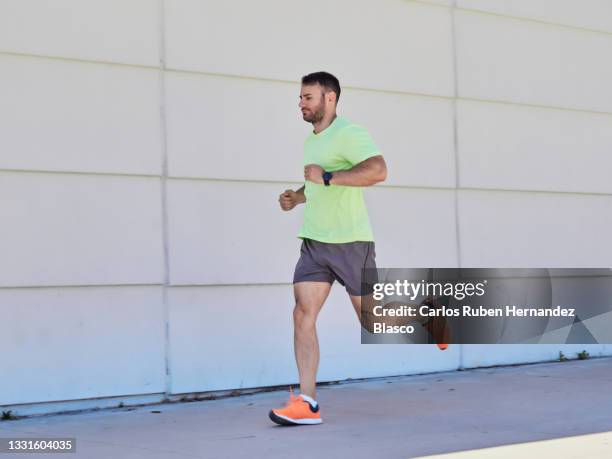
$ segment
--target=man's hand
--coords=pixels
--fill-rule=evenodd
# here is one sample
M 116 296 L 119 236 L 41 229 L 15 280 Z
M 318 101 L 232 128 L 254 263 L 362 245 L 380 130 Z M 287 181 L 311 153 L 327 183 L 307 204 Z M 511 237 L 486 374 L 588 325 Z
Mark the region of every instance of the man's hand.
M 289 211 L 299 204 L 305 202 L 305 198 L 303 192 L 304 188 L 303 187 L 296 192 L 292 190 L 285 190 L 279 197 L 279 201 L 281 209 L 285 211 Z
M 324 183 L 322 175 L 324 171 L 323 168 L 315 164 L 309 164 L 304 167 L 304 176 L 305 180 L 313 182 L 313 183 L 322 184 Z

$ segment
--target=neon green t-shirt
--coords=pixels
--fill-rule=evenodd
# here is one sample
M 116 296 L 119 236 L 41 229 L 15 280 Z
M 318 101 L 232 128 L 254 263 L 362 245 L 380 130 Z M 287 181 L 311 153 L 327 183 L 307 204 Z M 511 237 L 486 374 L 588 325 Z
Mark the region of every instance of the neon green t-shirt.
M 374 240 L 361 187 L 333 185 L 333 177 L 330 186 L 306 181 L 304 191 L 306 199 L 303 224 L 298 235 L 299 238 L 306 238 L 328 243 L 341 243 Z M 329 126 L 318 134 L 310 133 L 304 144 L 304 165 L 315 164 L 330 172 L 350 169 L 357 164 L 373 156 L 381 154 L 366 129 L 338 115 Z

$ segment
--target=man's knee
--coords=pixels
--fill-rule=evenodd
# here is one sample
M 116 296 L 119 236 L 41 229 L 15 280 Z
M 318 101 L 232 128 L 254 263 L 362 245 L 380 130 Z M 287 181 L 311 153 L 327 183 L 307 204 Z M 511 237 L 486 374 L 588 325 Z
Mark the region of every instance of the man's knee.
M 312 310 L 312 308 L 310 308 L 304 304 L 298 301 L 295 305 L 293 313 L 294 324 L 299 327 L 310 327 L 315 325 L 316 319 L 316 314 Z

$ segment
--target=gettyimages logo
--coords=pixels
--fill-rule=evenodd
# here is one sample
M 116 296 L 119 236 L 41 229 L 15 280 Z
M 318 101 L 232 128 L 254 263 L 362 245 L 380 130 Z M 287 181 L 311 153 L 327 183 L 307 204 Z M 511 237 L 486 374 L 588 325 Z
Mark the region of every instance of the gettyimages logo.
M 412 301 L 421 296 L 452 297 L 457 300 L 461 301 L 468 297 L 477 296 L 482 297 L 485 293 L 485 287 L 487 280 L 480 282 L 459 282 L 455 283 L 451 282 L 430 282 L 423 280 L 415 283 L 404 279 L 389 283 L 377 283 L 373 285 L 373 298 L 378 301 L 388 296 L 405 296 Z

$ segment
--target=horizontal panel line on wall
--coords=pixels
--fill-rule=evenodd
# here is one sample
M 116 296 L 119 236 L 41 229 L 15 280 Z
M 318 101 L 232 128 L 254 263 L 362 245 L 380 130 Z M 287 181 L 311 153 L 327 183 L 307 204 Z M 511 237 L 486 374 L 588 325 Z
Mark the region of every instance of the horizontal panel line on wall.
M 33 58 L 38 59 L 53 60 L 76 63 L 100 65 L 108 65 L 131 68 L 155 70 L 160 70 L 160 66 L 150 66 L 107 61 L 103 61 L 74 58 L 52 55 L 45 55 L 9 52 L 0 50 L 0 57 L 4 55 L 12 57 Z M 256 81 L 299 84 L 301 79 L 292 80 L 235 74 L 229 74 L 180 69 L 169 67 L 164 65 L 162 69 L 165 72 L 174 72 L 182 74 L 188 74 L 249 80 Z M 380 88 L 373 88 L 342 85 L 342 89 L 348 89 L 378 92 L 392 94 L 397 94 L 417 96 L 440 99 L 452 99 L 447 96 L 425 93 L 403 91 Z
M 420 0 L 402 0 L 408 3 L 415 3 L 432 7 L 451 9 L 472 13 L 523 21 L 549 26 L 553 26 L 580 31 L 608 35 L 612 35 L 612 32 L 604 29 L 600 29 L 585 27 L 564 23 L 555 22 L 538 19 L 525 16 L 520 16 L 504 14 L 472 8 L 463 7 L 451 5 L 438 4 Z
M 463 7 L 458 7 L 455 9 L 471 13 L 492 16 L 513 20 L 533 23 L 551 27 L 559 27 L 565 29 L 569 29 L 583 32 L 607 35 L 612 35 L 612 32 L 604 30 L 587 28 L 573 25 L 553 22 L 546 21 L 538 19 L 519 16 L 507 15 Z
M 13 173 L 56 174 L 61 175 L 65 174 L 72 175 L 110 176 L 156 178 L 168 180 L 184 181 L 207 182 L 238 183 L 292 185 L 301 186 L 304 182 L 300 181 L 286 180 L 235 179 L 223 178 L 194 177 L 164 176 L 135 174 L 81 172 L 75 171 L 60 171 L 5 169 L 0 169 L 0 173 L 6 172 Z M 460 190 L 517 192 L 518 193 L 546 193 L 558 195 L 579 195 L 602 196 L 612 196 L 612 193 L 583 192 L 579 191 L 540 190 L 532 189 L 492 188 L 470 187 L 435 187 L 421 186 L 399 185 L 388 185 L 383 183 L 375 186 L 387 189 L 416 190 L 436 190 L 451 191 Z M 158 285 L 156 284 L 145 284 L 148 285 Z
M 111 61 L 98 60 L 69 57 L 54 55 L 33 54 L 27 53 L 19 53 L 2 50 L 0 50 L 0 57 L 3 56 L 28 58 L 32 58 L 67 62 L 74 63 L 92 64 L 99 65 L 115 66 L 125 68 L 129 68 L 153 70 L 160 70 L 160 66 L 152 66 L 140 64 L 133 64 Z
M 215 287 L 219 288 L 234 287 L 261 287 L 290 286 L 294 284 L 291 282 L 270 282 L 264 282 L 262 283 L 203 283 L 181 284 L 171 284 L 166 287 L 171 289 L 178 288 L 203 287 Z
M 144 287 L 164 287 L 164 284 L 159 283 L 145 284 L 138 283 L 136 284 L 131 284 L 127 283 L 125 284 L 55 284 L 33 285 L 0 286 L 0 290 L 7 290 L 44 289 L 73 288 L 121 288 Z
M 69 175 L 92 176 L 108 176 L 132 178 L 156 178 L 169 180 L 184 181 L 238 183 L 269 184 L 275 184 L 284 185 L 288 184 L 299 185 L 303 185 L 304 181 L 284 180 L 280 179 L 274 180 L 252 179 L 239 179 L 223 178 L 201 177 L 166 176 L 123 173 L 90 172 L 74 171 L 60 171 L 38 170 L 4 169 L 0 168 L 0 173 L 17 173 L 40 174 Z M 388 185 L 383 183 L 376 186 L 392 189 L 414 189 L 453 190 L 456 188 L 446 187 L 407 186 L 395 185 Z
M 132 287 L 165 287 L 169 289 L 204 288 L 253 287 L 289 287 L 294 284 L 291 282 L 263 283 L 203 283 L 181 284 L 171 284 L 167 285 L 159 284 L 109 284 L 105 285 L 101 284 L 93 285 L 56 285 L 32 286 L 0 287 L 0 290 L 50 289 L 67 288 L 119 288 L 123 287 L 127 288 Z M 594 279 L 599 278 L 606 279 L 611 278 L 612 274 L 608 276 L 602 275 L 591 275 L 585 276 Z M 559 279 L 564 278 L 574 278 L 579 277 L 574 275 L 571 276 L 557 275 L 552 276 Z M 606 266 L 594 267 L 588 269 L 612 269 Z M 424 267 L 431 268 L 431 266 L 422 266 Z M 447 265 L 442 268 L 449 268 Z M 379 268 L 385 268 L 380 265 Z
M 600 111 L 561 106 L 531 104 L 505 100 L 487 99 L 456 97 L 458 98 L 433 94 L 376 88 L 348 86 L 341 86 L 346 89 L 375 93 L 390 94 L 446 100 L 468 101 L 507 104 L 528 107 L 570 111 L 582 113 L 601 114 L 612 115 L 612 112 Z M 258 77 L 245 75 L 216 73 L 168 68 L 164 68 L 163 73 L 172 73 L 199 75 L 211 77 L 217 77 L 277 83 L 285 83 L 299 84 L 299 80 L 288 80 Z M 106 65 L 115 65 L 123 67 L 129 67 L 153 70 L 161 70 L 156 66 L 149 66 L 118 63 L 88 60 L 55 56 L 47 56 L 31 54 L 19 54 L 0 51 L 0 55 L 15 56 L 27 58 L 37 58 L 89 64 Z
M 143 287 L 165 287 L 169 289 L 201 288 L 204 287 L 209 288 L 246 287 L 278 287 L 293 286 L 292 282 L 264 282 L 260 283 L 211 283 L 171 284 L 167 285 L 159 284 L 105 284 L 83 285 L 45 285 L 4 287 L 0 287 L 0 290 L 52 289 L 67 288 L 120 288 Z M 588 275 L 589 278 L 611 278 L 612 274 L 610 276 L 600 275 Z M 578 276 L 555 275 L 554 278 L 574 278 Z M 612 269 L 606 266 L 594 267 L 588 269 Z M 426 266 L 429 268 L 432 266 Z
M 208 284 L 204 283 L 186 284 L 175 284 L 167 286 L 170 289 L 199 288 L 207 287 L 205 288 L 250 287 L 277 287 L 292 286 L 293 282 L 287 282 L 285 283 L 214 283 Z M 612 273 L 608 275 L 601 274 L 595 275 L 588 274 L 582 276 L 578 275 L 559 275 L 555 274 L 550 277 L 557 279 L 572 279 L 582 277 L 586 277 L 590 279 L 608 279 L 612 278 Z M 421 268 L 455 269 L 460 267 L 459 266 L 424 266 Z M 607 266 L 594 266 L 596 267 L 586 269 L 612 269 Z M 508 279 L 521 279 L 521 277 L 504 277 Z M 378 269 L 390 269 L 387 267 L 383 266 L 379 266 Z M 338 283 L 338 288 L 345 288 Z M 496 267 L 493 269 L 506 269 Z M 544 268 L 547 269 L 558 269 L 556 268 Z M 403 269 L 403 267 L 397 267 L 395 268 Z M 538 277 L 530 276 L 532 278 L 536 278 Z
M 475 102 L 502 105 L 508 105 L 520 107 L 533 108 L 552 110 L 586 114 L 605 115 L 612 115 L 612 112 L 593 110 L 561 106 L 544 105 L 536 104 L 524 103 L 498 99 L 485 99 L 469 97 L 457 97 L 456 101 Z
M 435 8 L 440 8 L 449 9 L 454 8 L 454 5 L 445 4 L 441 3 L 438 3 L 434 1 L 420 0 L 400 0 L 404 3 L 414 3 Z
M 48 289 L 52 290 L 59 289 L 65 289 L 72 288 L 76 289 L 85 288 L 120 288 L 149 287 L 183 288 L 196 287 L 252 287 L 256 286 L 260 287 L 283 286 L 287 286 L 294 285 L 290 282 L 286 282 L 284 283 L 239 283 L 217 284 L 196 283 L 190 284 L 68 284 L 46 285 L 3 286 L 0 286 L 0 290 L 26 290 L 35 289 L 39 290 Z
M 545 190 L 520 189 L 498 188 L 465 187 L 460 187 L 456 191 L 471 191 L 494 192 L 516 193 L 543 194 L 569 196 L 603 196 L 605 197 L 612 196 L 612 193 L 585 192 L 575 191 L 567 191 Z
M 288 80 L 272 78 L 259 77 L 246 75 L 219 73 L 190 70 L 178 69 L 170 67 L 164 69 L 166 73 L 173 73 L 197 75 L 212 77 L 227 78 L 276 83 L 280 83 L 299 84 L 301 80 Z M 405 95 L 419 97 L 439 99 L 448 100 L 452 100 L 452 97 L 439 95 L 428 93 L 414 92 L 380 88 L 345 85 L 341 85 L 343 90 L 346 89 L 371 92 L 377 93 Z
M 35 169 L 8 169 L 0 168 L 0 172 L 17 173 L 29 173 L 38 174 L 42 173 L 49 174 L 72 175 L 97 176 L 131 177 L 154 178 L 162 178 L 162 175 L 152 174 L 125 173 L 117 172 L 79 171 L 81 170 L 57 170 Z
M 507 104 L 519 106 L 568 111 L 584 113 L 612 115 L 612 112 L 599 111 L 562 106 L 542 105 L 505 100 L 473 98 L 471 97 L 453 97 L 424 93 L 385 89 L 350 86 L 346 86 L 342 85 L 342 89 L 347 89 L 366 92 L 418 97 L 429 98 L 452 101 L 453 100 Z M 294 81 L 289 80 L 255 77 L 242 75 L 226 74 L 166 68 L 164 73 L 172 73 L 198 75 L 209 77 L 215 77 L 235 79 L 244 79 L 254 81 L 258 81 L 276 83 L 299 83 L 298 79 Z
M 191 181 L 189 180 L 201 182 L 203 181 L 210 182 L 235 183 L 271 184 L 277 184 L 282 185 L 289 184 L 302 186 L 304 183 L 303 181 L 285 180 L 271 180 L 249 179 L 212 178 L 206 177 L 181 177 L 169 176 L 168 179 L 170 180 Z M 457 189 L 453 187 L 439 187 L 419 186 L 397 185 L 389 185 L 383 183 L 375 185 L 386 189 L 433 190 L 442 190 L 451 191 Z

